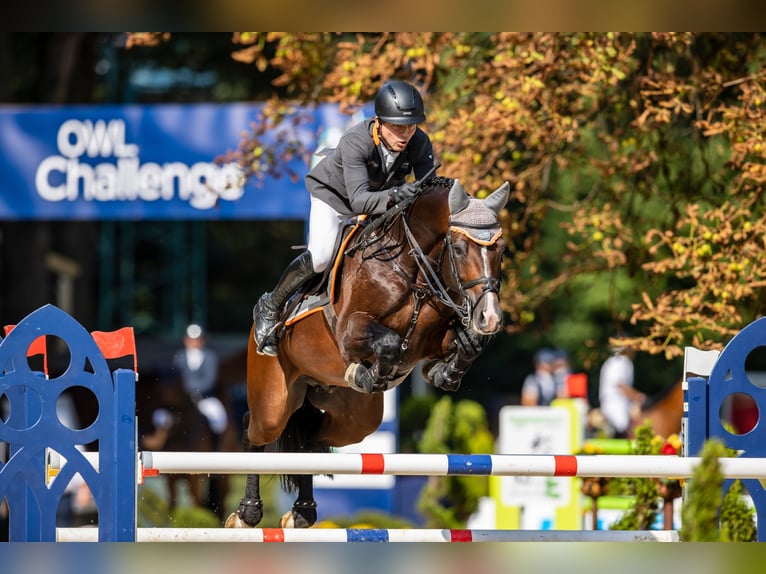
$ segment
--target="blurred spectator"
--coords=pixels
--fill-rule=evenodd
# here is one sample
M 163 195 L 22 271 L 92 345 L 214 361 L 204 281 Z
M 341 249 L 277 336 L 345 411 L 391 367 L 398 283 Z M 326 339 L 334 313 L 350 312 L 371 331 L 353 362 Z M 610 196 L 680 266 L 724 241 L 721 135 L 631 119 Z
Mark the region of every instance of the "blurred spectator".
M 553 373 L 556 383 L 558 391 L 557 398 L 575 398 L 588 399 L 587 390 L 587 374 L 582 372 L 573 372 L 571 364 L 570 356 L 567 350 L 560 348 L 554 351 Z
M 197 406 L 199 410 L 207 419 L 215 435 L 220 435 L 226 430 L 228 423 L 228 416 L 225 408 L 220 399 L 216 396 L 219 359 L 217 353 L 206 345 L 206 333 L 200 325 L 192 324 L 187 327 L 183 341 L 185 346 L 174 355 L 173 366 L 181 377 L 183 389 L 187 392 Z
M 600 411 L 607 426 L 607 434 L 615 438 L 627 438 L 629 434 L 633 408 L 641 406 L 647 397 L 634 388 L 634 369 L 633 360 L 636 353 L 631 349 L 617 345 L 612 348 L 612 354 L 603 364 L 600 371 L 599 388 Z
M 544 348 L 536 353 L 534 357 L 535 371 L 527 376 L 522 384 L 521 401 L 522 406 L 547 406 L 556 398 L 566 398 L 566 381 L 560 384 L 554 374 L 554 363 L 556 359 L 556 354 L 552 349 Z

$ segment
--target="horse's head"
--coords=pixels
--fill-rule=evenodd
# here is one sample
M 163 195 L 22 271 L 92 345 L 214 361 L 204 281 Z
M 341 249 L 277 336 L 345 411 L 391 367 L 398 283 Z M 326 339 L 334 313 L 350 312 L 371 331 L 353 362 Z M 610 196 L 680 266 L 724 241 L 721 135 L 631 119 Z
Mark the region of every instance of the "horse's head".
M 505 247 L 498 215 L 507 202 L 511 185 L 507 182 L 483 199 L 470 198 L 459 181 L 455 180 L 449 192 L 449 229 L 445 239 L 452 275 L 463 298 L 466 314 L 462 319 L 476 334 L 489 335 L 497 333 L 502 327 L 502 312 L 499 300 L 499 293 L 502 255 Z

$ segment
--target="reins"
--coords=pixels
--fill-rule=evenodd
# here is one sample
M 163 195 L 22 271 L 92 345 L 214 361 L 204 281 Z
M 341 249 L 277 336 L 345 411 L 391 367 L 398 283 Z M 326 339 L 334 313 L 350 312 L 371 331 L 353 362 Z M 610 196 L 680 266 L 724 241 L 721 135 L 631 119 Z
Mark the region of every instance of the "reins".
M 414 236 L 405 218 L 402 218 L 402 224 L 411 249 L 409 253 L 413 258 L 431 294 L 443 304 L 454 311 L 464 326 L 468 326 L 470 319 L 470 301 L 461 285 L 452 250 L 449 229 L 446 233 L 439 259 L 440 264 L 445 248 L 449 254 L 452 273 L 459 287 L 463 300 L 462 306 L 455 302 L 449 295 L 448 289 L 444 284 L 439 273 L 433 267 Z

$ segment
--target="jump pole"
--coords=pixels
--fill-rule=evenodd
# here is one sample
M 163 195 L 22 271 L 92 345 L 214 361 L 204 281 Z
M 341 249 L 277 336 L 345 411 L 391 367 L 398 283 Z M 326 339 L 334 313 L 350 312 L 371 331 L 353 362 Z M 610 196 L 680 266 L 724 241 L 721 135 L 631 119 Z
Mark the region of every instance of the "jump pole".
M 691 478 L 696 467 L 703 461 L 700 457 L 681 457 L 669 455 L 519 455 L 512 454 L 484 455 L 426 454 L 290 453 L 236 453 L 140 452 L 140 460 L 143 466 L 143 477 L 164 474 L 349 474 L 441 476 L 453 475 L 504 476 L 601 477 Z M 766 479 L 766 458 L 721 458 L 720 465 L 724 477 L 734 479 Z
M 160 452 L 144 451 L 138 453 L 140 478 L 169 474 L 317 474 L 438 476 L 461 475 L 492 476 L 539 476 L 562 477 L 690 478 L 702 459 L 698 457 L 681 457 L 669 455 L 526 455 L 507 454 L 485 455 L 428 454 L 328 453 L 310 453 Z M 766 479 L 766 458 L 721 458 L 719 462 L 724 476 L 730 479 Z M 52 455 L 49 459 L 49 472 L 55 473 L 60 464 L 59 458 Z M 98 453 L 84 453 L 85 458 L 98 470 Z
M 258 528 L 247 529 L 207 528 L 137 528 L 136 542 L 274 542 L 278 543 L 301 542 L 337 542 L 341 543 L 364 542 L 446 542 L 450 543 L 459 542 L 679 542 L 678 531 L 640 531 L 546 530 L 461 530 L 439 529 L 334 529 L 314 528 L 304 529 Z M 57 528 L 57 542 L 93 542 L 97 540 L 97 530 L 93 528 Z

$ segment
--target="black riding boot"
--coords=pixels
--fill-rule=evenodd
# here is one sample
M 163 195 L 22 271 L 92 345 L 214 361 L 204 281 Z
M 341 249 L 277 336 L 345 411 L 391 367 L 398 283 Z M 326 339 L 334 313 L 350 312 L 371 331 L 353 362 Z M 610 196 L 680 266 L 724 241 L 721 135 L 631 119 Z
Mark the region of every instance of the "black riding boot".
M 255 324 L 255 340 L 258 345 L 257 354 L 276 356 L 277 352 L 277 326 L 281 309 L 289 297 L 302 285 L 316 274 L 313 269 L 312 257 L 310 251 L 305 251 L 288 265 L 273 291 L 262 295 L 252 311 Z

